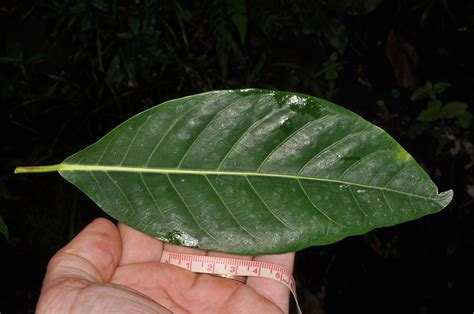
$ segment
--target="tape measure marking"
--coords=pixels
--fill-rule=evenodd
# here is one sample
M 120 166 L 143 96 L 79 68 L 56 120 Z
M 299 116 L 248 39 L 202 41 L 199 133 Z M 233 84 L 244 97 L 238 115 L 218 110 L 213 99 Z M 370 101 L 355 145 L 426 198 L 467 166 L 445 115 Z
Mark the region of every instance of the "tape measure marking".
M 271 279 L 280 282 L 289 288 L 296 302 L 298 313 L 302 313 L 298 301 L 296 293 L 296 284 L 291 272 L 282 266 L 271 263 L 221 257 L 198 255 L 192 255 L 188 254 L 163 251 L 161 259 L 161 262 L 166 263 L 186 269 L 193 272 L 200 273 L 244 276 L 249 277 L 259 277 Z

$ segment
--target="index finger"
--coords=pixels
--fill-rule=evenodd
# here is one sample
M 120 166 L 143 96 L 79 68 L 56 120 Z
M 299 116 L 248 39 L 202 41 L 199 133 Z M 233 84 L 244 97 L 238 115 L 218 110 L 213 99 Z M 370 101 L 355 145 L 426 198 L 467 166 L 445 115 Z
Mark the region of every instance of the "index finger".
M 260 277 L 248 277 L 246 284 L 253 288 L 256 292 L 265 297 L 277 305 L 284 313 L 288 313 L 289 309 L 289 302 L 290 290 L 284 285 L 274 280 Z M 254 261 L 269 263 L 279 265 L 284 267 L 291 272 L 293 271 L 295 252 L 290 253 L 273 255 L 258 255 L 253 258 Z
M 118 223 L 118 228 L 122 242 L 122 257 L 120 263 L 121 266 L 129 264 L 148 262 L 158 262 L 160 261 L 163 249 L 163 243 L 162 241 L 145 234 L 122 223 Z
M 51 285 L 59 281 L 69 278 L 84 279 L 90 282 L 97 283 L 108 282 L 113 274 L 121 257 L 121 242 L 118 230 L 114 224 L 105 218 L 100 218 L 95 220 L 87 226 L 68 244 L 53 256 L 49 263 L 43 286 L 43 289 L 47 289 Z

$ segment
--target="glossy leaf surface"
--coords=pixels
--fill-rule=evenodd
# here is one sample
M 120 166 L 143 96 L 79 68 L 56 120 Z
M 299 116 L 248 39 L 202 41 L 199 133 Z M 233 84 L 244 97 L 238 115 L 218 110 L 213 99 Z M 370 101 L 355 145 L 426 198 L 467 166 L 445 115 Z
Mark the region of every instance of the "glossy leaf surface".
M 329 102 L 305 95 L 261 90 L 211 92 L 169 101 L 136 115 L 113 130 L 97 142 L 67 159 L 59 166 L 60 174 L 83 191 L 111 216 L 154 237 L 179 244 L 213 250 L 245 254 L 259 254 L 295 251 L 309 246 L 333 243 L 347 236 L 365 233 L 376 227 L 389 226 L 439 211 L 451 201 L 452 191 L 439 194 L 435 185 L 411 156 L 384 131 L 353 113 Z

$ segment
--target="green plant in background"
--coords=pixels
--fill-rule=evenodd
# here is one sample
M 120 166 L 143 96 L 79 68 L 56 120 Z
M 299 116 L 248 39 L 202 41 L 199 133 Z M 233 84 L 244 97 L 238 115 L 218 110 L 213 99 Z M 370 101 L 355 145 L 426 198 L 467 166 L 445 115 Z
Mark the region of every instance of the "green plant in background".
M 288 90 L 305 88 L 321 98 L 334 99 L 336 91 L 333 71 L 326 79 L 314 74 L 327 70 L 324 64 L 343 54 L 348 46 L 348 32 L 342 17 L 369 14 L 383 1 L 370 1 L 365 4 L 353 4 L 347 1 L 335 5 L 323 0 L 304 4 L 292 3 L 286 7 L 287 15 L 281 16 L 281 5 L 276 3 L 262 7 L 240 0 L 215 0 L 198 5 L 190 1 L 172 1 L 164 3 L 148 0 L 125 3 L 100 0 L 88 1 L 55 0 L 47 3 L 17 3 L 18 10 L 24 10 L 24 20 L 36 15 L 41 16 L 37 36 L 42 43 L 32 51 L 21 46 L 6 45 L 7 49 L 0 52 L 0 63 L 13 65 L 15 75 L 0 76 L 0 94 L 2 102 L 26 103 L 25 109 L 33 111 L 40 101 L 56 101 L 80 113 L 81 107 L 88 107 L 87 113 L 100 115 L 105 107 L 116 106 L 106 114 L 128 117 L 138 106 L 149 107 L 158 100 L 172 98 L 180 95 L 215 89 L 235 88 L 250 85 L 263 86 L 276 75 L 282 78 L 279 86 L 275 82 L 270 88 L 280 87 Z M 271 47 L 274 40 L 283 41 L 286 31 L 300 38 L 307 38 L 314 61 L 298 69 L 298 63 L 287 56 L 275 58 L 275 52 Z M 274 73 L 274 66 L 282 63 L 281 73 Z M 255 28 L 251 34 L 247 30 L 249 25 Z M 274 58 L 268 63 L 270 53 Z
M 444 103 L 438 96 L 442 94 L 452 85 L 446 82 L 438 82 L 433 85 L 431 81 L 427 81 L 424 86 L 419 88 L 414 91 L 410 98 L 413 102 L 418 102 L 422 101 L 426 102 L 426 108 L 422 111 L 418 117 L 418 120 L 424 122 L 434 122 L 443 119 L 456 120 L 459 126 L 465 129 L 469 128 L 472 117 L 472 113 L 468 112 L 468 106 L 466 103 L 459 101 L 451 101 Z
M 7 191 L 7 187 L 2 179 L 0 179 L 0 202 L 2 202 L 9 199 L 9 194 Z M 9 233 L 8 228 L 0 212 L 0 233 L 4 235 L 7 240 L 8 240 L 9 236 Z
M 323 67 L 322 71 L 327 82 L 327 87 L 325 90 L 325 98 L 331 100 L 332 100 L 337 93 L 338 90 L 336 86 L 336 82 L 338 78 L 338 72 L 343 70 L 343 63 L 338 61 L 338 56 L 337 52 L 333 52 L 328 60 L 323 63 Z
M 291 70 L 290 75 L 286 83 L 289 89 L 293 89 L 301 85 L 310 90 L 317 96 L 325 99 L 332 100 L 336 97 L 338 92 L 337 81 L 339 74 L 344 68 L 345 62 L 340 60 L 337 52 L 333 52 L 329 56 L 322 64 L 312 65 L 308 68 L 294 65 L 296 64 L 286 63 L 279 63 L 273 65 Z
M 424 86 L 417 89 L 413 92 L 410 98 L 414 102 L 424 102 L 426 106 L 424 110 L 418 115 L 417 120 L 421 122 L 417 124 L 413 123 L 408 130 L 414 136 L 418 136 L 424 133 L 429 133 L 433 138 L 433 142 L 436 143 L 435 155 L 455 156 L 459 154 L 465 155 L 468 160 L 463 168 L 468 169 L 474 164 L 474 152 L 472 145 L 470 131 L 472 116 L 467 103 L 457 100 L 447 100 L 446 90 L 452 85 L 446 82 L 438 82 L 434 84 L 430 81 L 427 81 Z
M 191 1 L 175 1 L 163 3 L 147 0 L 125 3 L 100 0 L 88 1 L 55 0 L 47 3 L 25 1 L 1 8 L 10 16 L 18 16 L 18 24 L 8 25 L 13 29 L 22 29 L 38 42 L 15 37 L 15 32 L 9 32 L 0 52 L 0 99 L 7 111 L 11 123 L 27 133 L 33 154 L 30 159 L 36 161 L 58 158 L 94 139 L 112 124 L 129 116 L 138 109 L 149 108 L 159 100 L 172 98 L 178 95 L 200 92 L 212 89 L 234 88 L 249 85 L 276 87 L 300 90 L 308 85 L 309 91 L 323 98 L 334 98 L 337 92 L 333 70 L 340 71 L 338 55 L 334 50 L 343 53 L 347 45 L 347 30 L 340 16 L 347 14 L 366 14 L 375 8 L 352 8 L 342 5 L 332 10 L 324 0 L 311 5 L 310 10 L 323 16 L 315 25 L 313 16 L 301 14 L 303 7 L 297 4 L 287 6 L 288 17 L 281 16 L 281 3 L 262 7 L 240 0 L 216 0 L 197 5 Z M 276 37 L 280 43 L 287 28 L 296 36 L 312 36 L 312 54 L 317 51 L 315 62 L 309 66 L 293 70 L 297 64 L 286 55 L 277 57 L 272 47 Z M 75 121 L 81 121 L 80 127 L 86 130 L 83 137 L 65 140 L 78 126 Z M 283 60 L 289 62 L 281 68 L 282 74 L 276 74 L 273 66 Z M 293 71 L 298 79 L 293 87 L 287 79 Z M 333 25 L 343 38 L 340 42 L 334 41 Z M 53 117 L 62 123 L 38 123 Z M 16 144 L 6 144 L 2 156 Z M 301 72 L 309 68 L 307 79 Z M 282 78 L 281 83 L 275 82 L 275 75 Z M 298 33 L 302 26 L 307 31 Z M 247 32 L 251 25 L 255 31 Z
M 350 45 L 349 39 L 351 31 L 351 28 L 347 26 L 344 17 L 366 15 L 374 11 L 384 0 L 352 1 L 337 1 L 317 0 L 315 1 L 294 1 L 289 3 L 289 9 L 295 19 L 303 25 L 295 29 L 302 29 L 305 35 L 315 35 L 324 40 L 334 49 L 342 55 Z
M 9 237 L 8 228 L 4 221 L 3 217 L 1 215 L 0 218 L 0 233 L 1 233 L 8 239 Z
M 248 89 L 210 92 L 169 101 L 134 116 L 114 129 L 100 140 L 55 166 L 17 167 L 16 173 L 59 171 L 62 176 L 84 192 L 111 216 L 147 234 L 166 241 L 197 248 L 250 255 L 296 251 L 314 245 L 330 244 L 348 236 L 365 233 L 377 227 L 389 226 L 440 211 L 452 200 L 452 191 L 440 193 L 427 174 L 405 150 L 384 131 L 353 113 L 332 103 L 306 95 L 264 90 Z
M 247 33 L 247 5 L 245 0 L 214 0 L 211 9 L 212 23 L 214 27 L 213 33 L 216 44 L 216 53 L 219 63 L 221 78 L 223 80 L 227 79 L 228 75 L 228 70 L 230 65 L 229 60 L 231 58 L 237 59 L 238 63 L 244 63 L 244 54 L 241 49 L 241 45 L 245 44 Z

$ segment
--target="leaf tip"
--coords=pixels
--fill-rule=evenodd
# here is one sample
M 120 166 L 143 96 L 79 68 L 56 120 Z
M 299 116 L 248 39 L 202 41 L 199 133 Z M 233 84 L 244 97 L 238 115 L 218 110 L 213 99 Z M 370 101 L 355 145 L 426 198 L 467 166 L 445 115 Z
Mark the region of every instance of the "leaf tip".
M 454 194 L 453 190 L 449 190 L 438 194 L 438 203 L 444 208 L 452 201 L 453 195 Z

